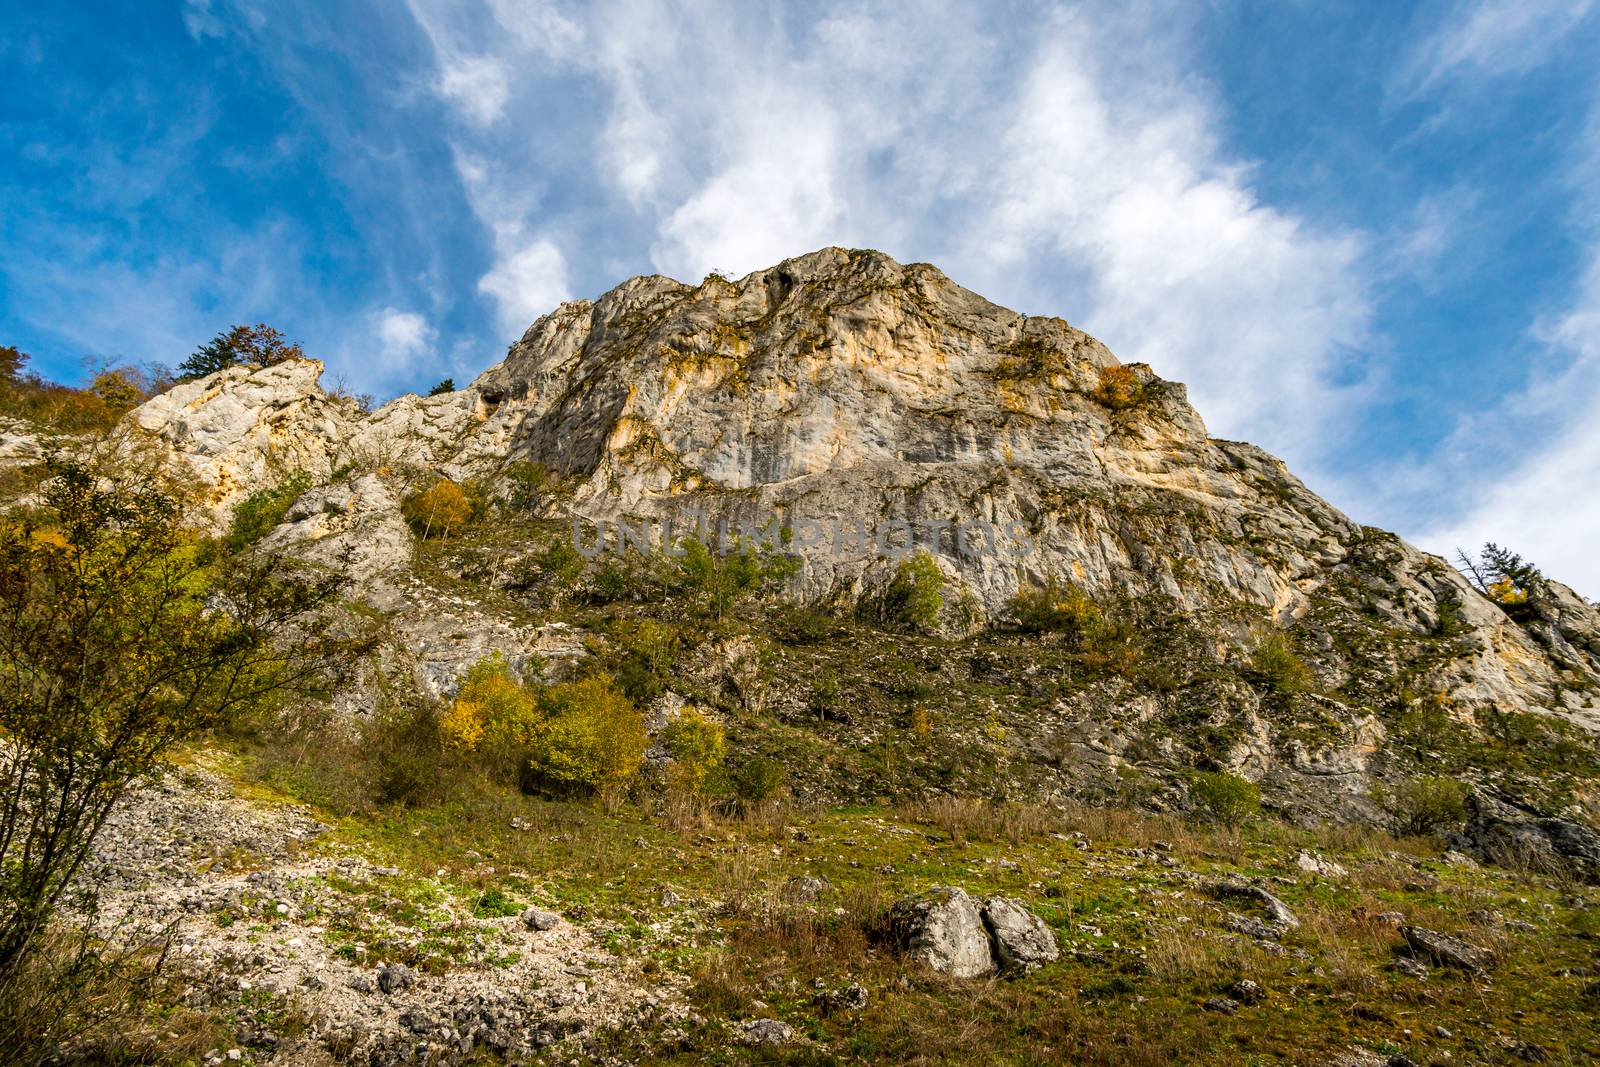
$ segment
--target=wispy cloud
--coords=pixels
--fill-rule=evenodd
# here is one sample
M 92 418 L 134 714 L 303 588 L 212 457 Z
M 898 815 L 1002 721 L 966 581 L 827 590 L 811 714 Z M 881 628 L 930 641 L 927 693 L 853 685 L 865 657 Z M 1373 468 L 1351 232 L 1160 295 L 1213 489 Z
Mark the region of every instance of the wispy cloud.
M 1489 407 L 1462 414 L 1448 440 L 1425 464 L 1425 479 L 1453 490 L 1417 535 L 1418 542 L 1441 553 L 1457 546 L 1473 547 L 1490 540 L 1509 545 L 1589 597 L 1600 597 L 1600 559 L 1595 550 L 1600 521 L 1600 426 L 1594 415 L 1600 408 L 1600 194 L 1592 180 L 1600 165 L 1600 76 L 1590 77 L 1588 121 L 1568 152 L 1566 182 L 1572 198 L 1566 232 L 1581 245 L 1584 263 L 1558 312 L 1542 314 L 1531 308 L 1523 350 L 1503 355 L 1525 367 L 1525 382 Z M 1556 26 L 1570 28 L 1596 5 L 1587 2 L 1571 4 Z M 1500 4 L 1488 3 L 1478 13 L 1499 12 Z
M 1397 70 L 1391 87 L 1396 95 L 1407 99 L 1437 90 L 1452 80 L 1493 78 L 1528 71 L 1544 63 L 1566 38 L 1584 24 L 1597 6 L 1597 0 L 1459 0 L 1421 40 Z
M 537 318 L 571 297 L 565 257 L 555 242 L 545 238 L 535 238 L 528 244 L 504 256 L 479 282 L 479 289 L 496 299 L 501 330 L 517 337 Z
M 635 215 L 648 236 L 650 266 L 691 281 L 714 269 L 740 274 L 825 244 L 867 244 L 906 258 L 931 259 L 995 299 L 1073 318 L 1130 358 L 1146 358 L 1166 375 L 1188 379 L 1217 430 L 1300 452 L 1361 399 L 1334 381 L 1351 379 L 1351 354 L 1367 332 L 1371 311 L 1360 269 L 1363 235 L 1321 227 L 1263 203 L 1250 186 L 1251 161 L 1228 153 L 1208 90 L 1193 78 L 1184 22 L 1152 9 L 1086 3 L 998 25 L 969 4 L 837 5 L 796 11 L 729 4 L 610 4 L 562 9 L 560 44 L 518 29 L 526 20 L 508 4 L 495 4 L 470 17 L 416 0 L 414 7 L 443 67 L 462 54 L 493 55 L 508 80 L 481 99 L 534 100 L 555 69 L 590 85 L 605 109 L 586 146 L 581 124 L 566 126 L 620 215 Z M 491 132 L 465 122 L 454 134 L 462 180 L 499 253 L 479 287 L 497 299 L 504 324 L 565 293 L 572 227 L 527 180 L 526 145 L 542 145 L 550 134 L 541 110 L 511 104 Z

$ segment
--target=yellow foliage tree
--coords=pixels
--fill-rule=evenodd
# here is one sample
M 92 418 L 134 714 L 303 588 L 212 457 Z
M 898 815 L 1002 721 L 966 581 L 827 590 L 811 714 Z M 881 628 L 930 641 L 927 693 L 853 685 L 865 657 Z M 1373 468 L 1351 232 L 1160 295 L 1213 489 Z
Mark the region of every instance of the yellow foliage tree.
M 668 778 L 675 789 L 696 799 L 703 799 L 707 794 L 712 773 L 722 763 L 726 748 L 725 735 L 721 726 L 698 708 L 688 704 L 665 730 L 664 743 L 672 758 Z
M 451 536 L 461 531 L 472 519 L 473 510 L 470 502 L 460 486 L 449 478 L 441 478 L 428 489 L 407 498 L 402 505 L 402 514 L 417 533 L 424 538 Z
M 103 403 L 112 417 L 119 416 L 139 404 L 144 399 L 144 391 L 126 369 L 105 369 L 96 374 L 88 388 L 89 392 Z
M 468 671 L 453 701 L 440 721 L 441 736 L 447 746 L 462 752 L 476 752 L 496 756 L 519 755 L 534 743 L 543 715 L 535 695 L 518 682 L 502 653 L 496 652 L 474 664 Z
M 605 795 L 632 780 L 642 763 L 647 740 L 642 714 L 614 685 L 610 675 L 600 674 L 580 680 L 548 688 L 539 702 L 545 714 L 536 729 L 528 765 L 536 776 L 562 786 L 588 788 Z

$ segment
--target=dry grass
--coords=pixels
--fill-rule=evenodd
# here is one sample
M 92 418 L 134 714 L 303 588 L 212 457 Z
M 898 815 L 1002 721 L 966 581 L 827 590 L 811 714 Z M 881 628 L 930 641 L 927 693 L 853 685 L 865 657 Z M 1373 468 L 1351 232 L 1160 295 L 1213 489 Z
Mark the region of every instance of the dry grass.
M 139 937 L 128 934 L 109 946 L 75 931 L 61 930 L 46 938 L 30 962 L 0 992 L 0 1049 L 7 1064 L 22 1067 L 67 1061 L 134 1065 L 197 1061 L 204 1053 L 230 1038 L 222 1022 L 174 1004 L 179 1000 L 176 985 L 167 972 L 168 932 Z
M 936 827 L 949 835 L 954 843 L 963 844 L 972 841 L 1005 841 L 1017 845 L 1065 828 L 1061 812 L 1038 805 L 956 797 L 938 797 L 933 799 L 900 805 L 895 812 L 897 817 L 906 821 Z
M 1217 913 L 1214 908 L 1198 902 L 1176 900 L 1158 910 L 1152 919 L 1145 960 L 1148 973 L 1160 982 L 1203 984 L 1210 987 L 1229 981 L 1255 976 L 1257 957 L 1238 937 L 1220 932 L 1215 925 Z

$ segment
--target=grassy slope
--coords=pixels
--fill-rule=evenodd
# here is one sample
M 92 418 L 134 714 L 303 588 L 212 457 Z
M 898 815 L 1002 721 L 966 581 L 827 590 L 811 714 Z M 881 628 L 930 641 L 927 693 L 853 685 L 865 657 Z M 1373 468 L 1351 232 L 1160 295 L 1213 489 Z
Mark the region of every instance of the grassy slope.
M 1236 833 L 1119 811 L 1068 812 L 950 802 L 922 806 L 800 810 L 780 806 L 740 819 L 673 821 L 631 806 L 610 815 L 589 806 L 541 800 L 466 777 L 443 800 L 418 808 L 336 818 L 328 848 L 356 847 L 427 880 L 423 896 L 543 904 L 590 924 L 650 982 L 686 973 L 703 1024 L 671 1032 L 610 1034 L 611 1049 L 626 1058 L 663 1062 L 909 1062 L 1262 1063 L 1314 1061 L 1354 1045 L 1428 1061 L 1452 1053 L 1458 1062 L 1510 1062 L 1523 1043 L 1536 1044 L 1553 1063 L 1583 1063 L 1599 1057 L 1600 892 L 1442 861 L 1433 845 L 1350 831 L 1303 832 L 1262 820 Z M 874 937 L 875 919 L 893 898 L 938 883 L 1020 897 L 1049 922 L 1063 943 L 1063 960 L 1024 980 L 960 982 L 905 968 Z M 1388 969 L 1401 938 L 1378 914 L 1398 910 L 1413 922 L 1460 934 L 1499 952 L 1499 965 L 1481 979 L 1439 968 L 1421 983 Z M 1277 948 L 1260 946 L 1225 930 L 1226 908 L 1204 893 L 1206 879 L 1231 874 L 1265 877 L 1303 921 Z M 806 1042 L 778 1051 L 738 1046 L 732 1026 L 740 1019 L 771 1016 L 792 1023 Z M 1228 1017 L 1201 1009 L 1202 1003 L 1242 977 L 1262 984 L 1267 999 Z M 814 1002 L 816 987 L 835 988 L 854 981 L 868 988 L 871 1001 L 861 1013 L 831 1013 Z M 1300 847 L 1347 865 L 1346 878 L 1314 878 L 1293 865 Z M 830 884 L 815 904 L 787 899 L 783 883 L 798 874 L 821 874 Z M 279 770 L 274 781 L 295 796 L 297 780 Z M 426 923 L 425 907 L 405 916 Z

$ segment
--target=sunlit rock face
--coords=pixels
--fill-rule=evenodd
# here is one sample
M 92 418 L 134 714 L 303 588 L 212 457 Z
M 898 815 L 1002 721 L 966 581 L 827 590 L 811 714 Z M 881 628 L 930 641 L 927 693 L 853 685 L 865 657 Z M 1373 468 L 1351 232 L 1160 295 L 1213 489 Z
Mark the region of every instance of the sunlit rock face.
M 1278 460 L 1252 445 L 1212 439 L 1180 386 L 1135 363 L 1123 368 L 1102 344 L 1058 318 L 1027 317 L 983 300 L 925 264 L 902 265 L 877 252 L 826 248 L 732 282 L 713 275 L 697 287 L 660 277 L 633 278 L 596 300 L 568 302 L 531 325 L 502 361 L 458 393 L 399 399 L 369 414 L 319 388 L 320 364 L 302 360 L 258 370 L 235 369 L 177 388 L 130 414 L 128 423 L 191 470 L 221 524 L 237 500 L 295 468 L 326 478 L 352 468 L 391 481 L 420 468 L 456 477 L 491 478 L 513 460 L 540 461 L 564 480 L 545 517 L 656 523 L 655 528 L 789 531 L 789 547 L 806 558 L 795 589 L 809 598 L 850 602 L 882 584 L 912 539 L 932 552 L 973 620 L 1000 612 L 1018 588 L 1054 577 L 1099 597 L 1158 598 L 1189 617 L 1204 617 L 1224 642 L 1244 642 L 1254 620 L 1325 627 L 1331 668 L 1355 674 L 1388 646 L 1369 640 L 1355 656 L 1340 626 L 1371 633 L 1429 634 L 1448 600 L 1466 627 L 1458 649 L 1415 679 L 1469 709 L 1493 705 L 1554 711 L 1593 726 L 1595 713 L 1576 676 L 1600 676 L 1600 616 L 1579 597 L 1558 586 L 1544 621 L 1519 627 L 1440 559 L 1351 520 L 1304 487 Z M 346 510 L 334 521 L 298 519 L 306 531 L 358 529 L 373 521 Z M 348 506 L 394 508 L 397 495 L 367 486 Z M 1335 763 L 1370 750 L 1356 722 Z

